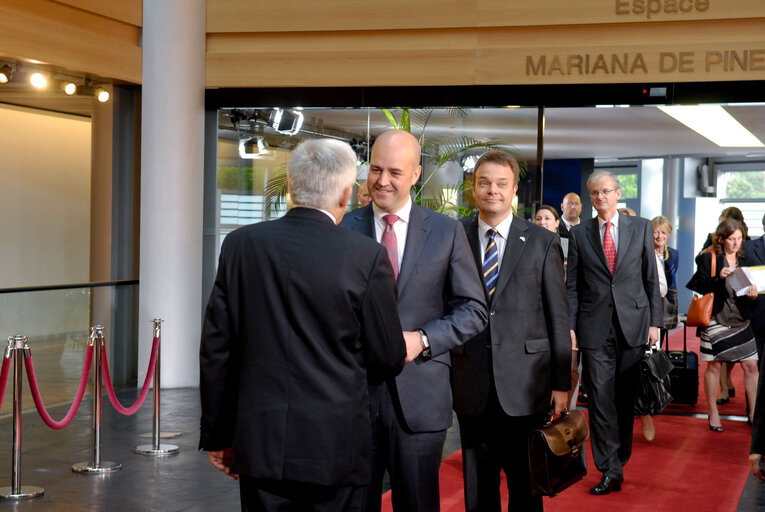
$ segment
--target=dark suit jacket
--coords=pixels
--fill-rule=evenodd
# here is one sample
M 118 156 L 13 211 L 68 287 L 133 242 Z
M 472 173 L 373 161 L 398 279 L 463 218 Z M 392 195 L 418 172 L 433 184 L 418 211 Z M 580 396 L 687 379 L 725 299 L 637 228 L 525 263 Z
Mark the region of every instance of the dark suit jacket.
M 568 254 L 567 289 L 570 312 L 570 325 L 576 332 L 579 345 L 585 348 L 599 348 L 607 337 L 615 308 L 619 324 L 628 344 L 634 348 L 647 343 L 649 326 L 662 326 L 662 310 L 651 224 L 647 219 L 619 214 L 619 236 L 615 274 L 610 273 L 601 242 L 597 217 L 581 223 L 571 229 Z
M 393 388 L 392 396 L 397 397 L 406 424 L 413 432 L 442 431 L 452 425 L 452 398 L 450 386 L 450 350 L 480 333 L 487 326 L 487 313 L 482 283 L 472 258 L 464 230 L 461 223 L 413 203 L 410 217 L 407 238 L 398 281 L 398 305 L 403 331 L 423 329 L 431 342 L 431 359 L 426 361 L 420 358 L 406 365 L 401 374 L 390 384 Z M 340 225 L 374 238 L 374 215 L 371 204 L 347 215 Z
M 744 252 L 743 257 L 740 261 L 740 265 L 751 266 L 765 265 L 765 236 L 754 240 L 748 241 L 743 243 Z M 765 337 L 765 295 L 761 294 L 746 310 L 747 317 L 751 319 L 751 326 L 755 333 L 760 337 Z M 757 290 L 761 292 L 764 290 Z
M 516 217 L 512 221 L 502 261 L 496 290 L 490 299 L 484 284 L 484 291 L 489 307 L 489 327 L 478 336 L 452 351 L 454 402 L 454 409 L 458 414 L 477 415 L 484 411 L 490 393 L 492 377 L 502 409 L 510 416 L 524 416 L 544 412 L 549 409 L 551 390 L 569 390 L 571 385 L 571 348 L 568 312 L 564 283 L 563 258 L 560 240 L 554 233 Z M 472 250 L 476 268 L 482 270 L 478 215 L 462 220 Z
M 386 251 L 378 244 L 334 225 L 324 213 L 308 208 L 293 208 L 283 219 L 243 227 L 229 234 L 223 243 L 217 276 L 205 316 L 200 354 L 202 412 L 200 448 L 210 451 L 233 447 L 232 471 L 258 478 L 314 483 L 321 485 L 368 485 L 371 463 L 371 422 L 367 380 L 370 373 L 379 378 L 394 376 L 403 366 L 405 347 L 396 310 L 395 283 Z
M 712 310 L 712 316 L 717 315 L 724 307 L 728 293 L 726 287 L 726 280 L 720 276 L 725 260 L 725 256 L 721 254 L 716 254 L 716 266 L 715 277 L 711 277 L 711 252 L 702 252 L 695 259 L 697 270 L 686 285 L 688 289 L 695 291 L 703 295 L 710 292 L 714 292 L 714 298 Z M 750 305 L 750 301 L 746 296 L 736 297 L 736 304 L 742 314 Z

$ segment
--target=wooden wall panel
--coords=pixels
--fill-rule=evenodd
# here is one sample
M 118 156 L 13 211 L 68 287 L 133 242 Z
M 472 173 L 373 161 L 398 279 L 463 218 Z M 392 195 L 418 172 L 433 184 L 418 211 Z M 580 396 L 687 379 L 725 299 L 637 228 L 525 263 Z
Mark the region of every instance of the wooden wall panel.
M 404 85 L 474 85 L 558 83 L 628 83 L 677 81 L 765 80 L 765 18 L 742 20 L 617 24 L 381 31 L 208 34 L 207 55 L 207 86 L 213 87 L 366 86 Z
M 535 0 L 390 0 L 383 2 L 376 0 L 286 0 L 276 5 L 260 0 L 207 0 L 207 33 L 351 30 L 382 30 L 515 26 L 565 25 L 575 24 L 686 21 L 709 19 L 741 19 L 765 16 L 765 3 L 761 0 Z M 645 8 L 638 14 L 631 11 L 640 9 L 641 3 L 657 13 Z M 663 12 L 674 8 L 677 12 Z
M 93 13 L 116 20 L 138 27 L 142 26 L 142 12 L 143 4 L 142 0 L 57 0 L 59 3 L 75 7 L 87 12 Z
M 119 12 L 112 12 L 110 16 L 84 10 L 90 2 L 66 2 L 73 4 L 84 4 L 77 7 L 49 0 L 4 0 L 0 7 L 0 50 L 6 56 L 17 59 L 33 59 L 78 73 L 87 73 L 102 77 L 133 83 L 141 83 L 141 49 L 139 45 L 140 26 L 114 18 Z M 125 0 L 125 4 L 132 6 L 133 15 L 125 17 L 132 20 L 136 5 L 142 5 L 138 0 Z M 109 8 L 98 10 L 109 12 Z

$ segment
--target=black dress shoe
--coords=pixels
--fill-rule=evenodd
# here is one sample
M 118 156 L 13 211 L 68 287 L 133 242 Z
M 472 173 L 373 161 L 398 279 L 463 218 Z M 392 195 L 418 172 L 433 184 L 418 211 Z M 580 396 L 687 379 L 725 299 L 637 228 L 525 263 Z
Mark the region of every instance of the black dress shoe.
M 608 476 L 604 476 L 599 483 L 594 486 L 590 489 L 590 494 L 597 495 L 603 495 L 608 494 L 611 492 L 620 491 L 621 487 L 622 481 Z

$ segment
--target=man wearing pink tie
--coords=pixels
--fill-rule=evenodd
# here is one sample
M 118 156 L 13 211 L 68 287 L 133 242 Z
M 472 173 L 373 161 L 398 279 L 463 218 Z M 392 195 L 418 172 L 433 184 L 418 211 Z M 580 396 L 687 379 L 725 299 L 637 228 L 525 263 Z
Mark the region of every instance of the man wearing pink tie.
M 373 428 L 373 474 L 367 506 L 368 511 L 379 512 L 383 476 L 386 469 L 390 476 L 393 508 L 397 512 L 435 512 L 439 510 L 438 474 L 447 430 L 452 424 L 452 398 L 450 386 L 450 351 L 483 331 L 487 324 L 488 317 L 482 282 L 473 260 L 464 229 L 459 222 L 415 204 L 410 197 L 410 189 L 419 180 L 421 152 L 417 139 L 408 132 L 393 129 L 380 135 L 372 148 L 367 182 L 372 199 L 372 205 L 353 211 L 344 218 L 341 225 L 376 239 L 386 247 L 398 283 L 398 308 L 407 348 L 407 363 L 400 375 L 371 391 Z

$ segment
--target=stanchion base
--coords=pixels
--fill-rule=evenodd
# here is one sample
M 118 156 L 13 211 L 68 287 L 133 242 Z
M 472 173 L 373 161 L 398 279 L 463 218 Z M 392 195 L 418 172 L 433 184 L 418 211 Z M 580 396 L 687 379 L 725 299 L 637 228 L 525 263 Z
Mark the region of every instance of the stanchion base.
M 172 455 L 179 453 L 179 448 L 177 445 L 167 444 L 160 444 L 156 450 L 153 445 L 149 444 L 150 445 L 141 445 L 137 446 L 133 449 L 134 454 L 145 455 L 159 456 Z
M 116 462 L 106 461 L 97 466 L 96 466 L 91 462 L 83 462 L 72 465 L 72 471 L 78 473 L 102 473 L 118 471 L 122 468 L 121 464 Z
M 0 487 L 0 499 L 17 500 L 35 498 L 44 495 L 44 488 L 33 486 L 24 486 L 18 491 L 20 492 L 14 494 L 12 487 Z

